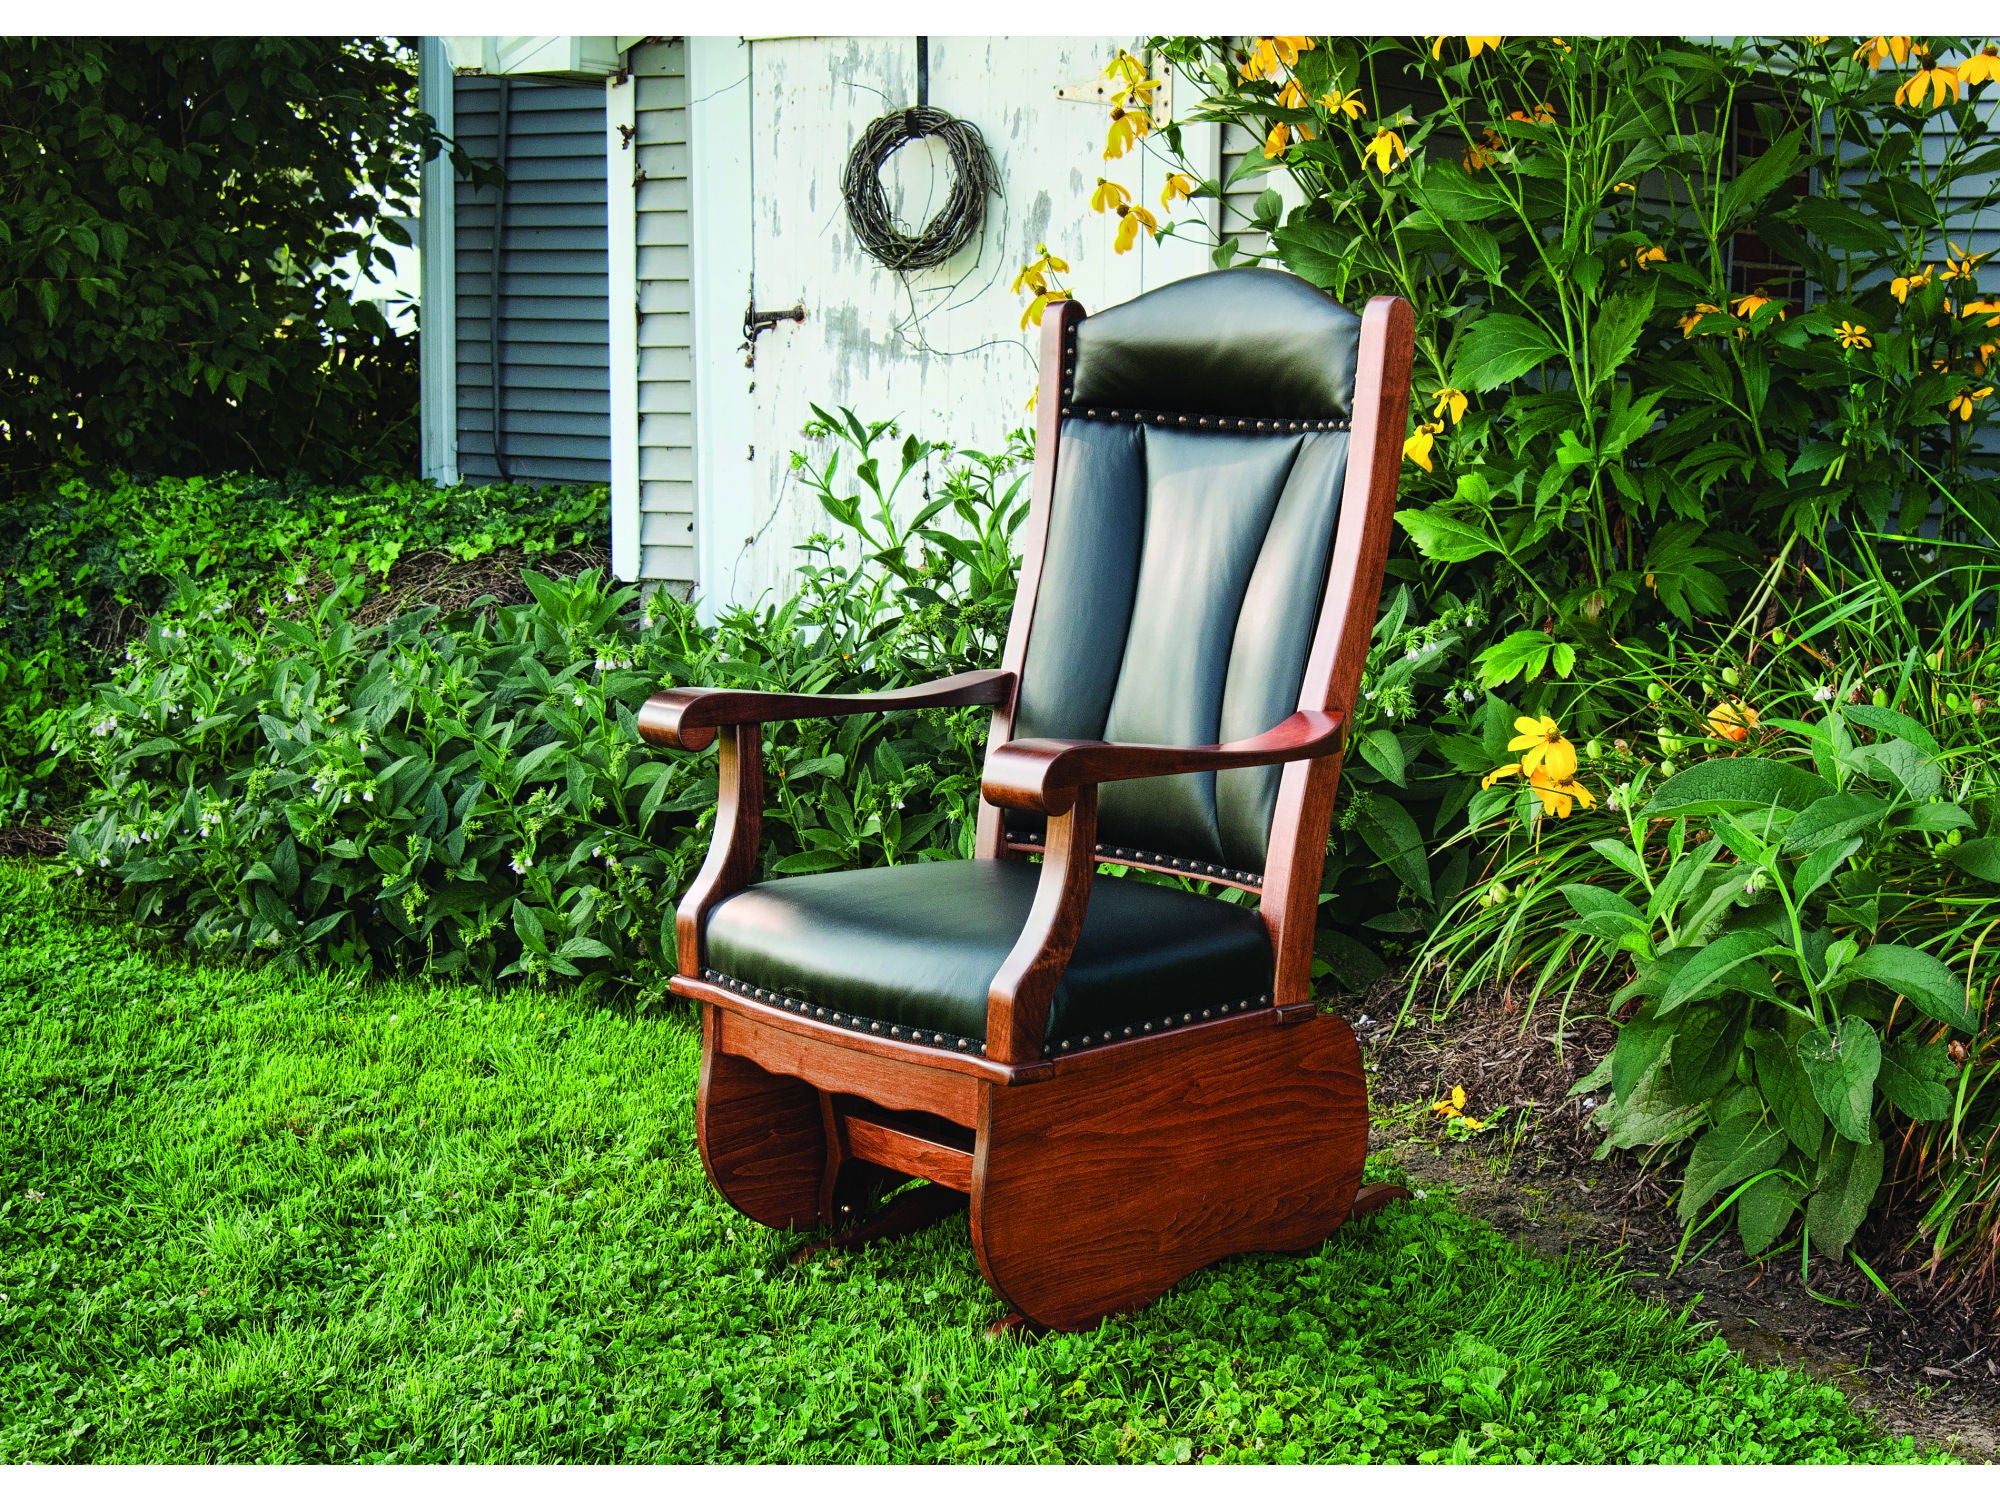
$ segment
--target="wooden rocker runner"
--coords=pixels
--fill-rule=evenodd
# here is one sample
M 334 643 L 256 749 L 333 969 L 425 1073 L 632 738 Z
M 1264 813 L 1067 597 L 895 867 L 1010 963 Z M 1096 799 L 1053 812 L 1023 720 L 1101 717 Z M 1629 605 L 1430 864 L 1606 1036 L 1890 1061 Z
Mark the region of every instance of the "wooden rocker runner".
M 1151 1301 L 1194 1270 L 1236 1252 L 1300 1250 L 1319 1244 L 1355 1211 L 1367 1137 L 1366 1082 L 1349 1025 L 1316 1011 L 1310 984 L 1315 914 L 1343 741 L 1376 615 L 1406 421 L 1413 315 L 1401 299 L 1376 298 L 1358 318 L 1297 277 L 1236 268 L 1176 282 L 1089 319 L 1073 301 L 1052 305 L 1043 326 L 1038 443 L 1021 581 L 1001 668 L 880 694 L 831 697 L 681 688 L 653 696 L 639 718 L 648 741 L 697 750 L 718 741 L 721 800 L 713 847 L 678 911 L 678 993 L 703 1002 L 699 1148 L 716 1188 L 748 1217 L 780 1228 L 832 1225 L 844 1203 L 915 1177 L 937 1184 L 892 1202 L 905 1228 L 968 1194 L 972 1243 L 989 1284 L 1028 1321 L 1070 1330 Z M 994 709 L 974 858 L 757 881 L 764 722 L 965 704 Z M 1163 872 L 1254 895 L 1254 906 L 1097 872 L 1106 864 Z

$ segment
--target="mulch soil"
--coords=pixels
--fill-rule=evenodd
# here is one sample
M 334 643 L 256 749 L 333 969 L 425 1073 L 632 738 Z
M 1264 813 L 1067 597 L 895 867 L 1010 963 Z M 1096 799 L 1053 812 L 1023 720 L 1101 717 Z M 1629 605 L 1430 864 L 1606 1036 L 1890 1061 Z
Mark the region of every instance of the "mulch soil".
M 1814 1257 L 1807 1290 L 1795 1250 L 1760 1263 L 1745 1258 L 1733 1232 L 1696 1238 L 1675 1266 L 1685 1233 L 1671 1202 L 1679 1167 L 1648 1173 L 1636 1152 L 1594 1159 L 1602 1138 L 1584 1102 L 1568 1092 L 1608 1054 L 1618 1032 L 1598 1001 L 1593 1014 L 1560 1015 L 1550 1006 L 1525 1016 L 1514 1000 L 1497 992 L 1469 995 L 1442 1020 L 1427 1016 L 1422 998 L 1399 1028 L 1394 1022 L 1405 991 L 1392 979 L 1340 1009 L 1355 1021 L 1368 1065 L 1374 1150 L 1390 1150 L 1416 1186 L 1450 1183 L 1466 1209 L 1547 1254 L 1594 1253 L 1614 1259 L 1635 1291 L 1684 1308 L 1751 1358 L 1800 1366 L 1839 1383 L 1894 1430 L 1975 1460 L 2000 1460 L 2000 1290 L 1990 1281 L 1944 1285 L 1926 1274 L 1921 1250 L 1910 1254 L 1914 1215 L 1893 1213 L 1864 1227 L 1854 1248 L 1885 1280 L 1901 1306 L 1884 1297 L 1857 1266 Z M 1468 1116 L 1499 1118 L 1488 1130 L 1453 1140 L 1430 1108 L 1456 1086 L 1466 1089 Z

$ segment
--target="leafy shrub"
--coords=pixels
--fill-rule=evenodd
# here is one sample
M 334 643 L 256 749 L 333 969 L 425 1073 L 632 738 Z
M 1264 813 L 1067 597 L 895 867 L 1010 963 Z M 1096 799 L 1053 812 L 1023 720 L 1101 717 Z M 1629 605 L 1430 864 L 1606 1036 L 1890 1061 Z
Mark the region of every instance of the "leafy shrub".
M 464 561 L 515 546 L 531 557 L 591 544 L 601 536 L 607 499 L 602 487 L 433 486 L 425 482 L 380 479 L 342 488 L 291 483 L 245 475 L 141 480 L 112 473 L 99 483 L 79 478 L 10 503 L 12 525 L 0 533 L 0 817 L 63 803 L 60 769 L 45 753 L 57 709 L 82 691 L 139 622 L 168 601 L 179 576 L 215 582 L 234 591 L 243 610 L 276 603 L 308 572 L 324 572 L 342 563 L 381 577 L 407 554 L 438 549 Z
M 411 213 L 421 155 L 436 146 L 430 120 L 415 109 L 413 57 L 391 37 L 14 38 L 0 44 L 0 402 L 8 413 L 0 449 L 0 495 L 39 489 L 55 464 L 156 464 L 185 471 L 250 468 L 277 475 L 296 469 L 328 480 L 415 469 L 417 390 L 415 338 L 393 332 L 367 297 L 370 284 L 338 267 L 357 255 L 365 274 L 390 254 L 375 239 L 409 243 L 397 217 Z
M 1886 586 L 1876 569 L 1838 589 L 1799 571 L 1800 600 L 1755 639 L 1738 632 L 1699 653 L 1633 657 L 1645 688 L 1583 755 L 1579 772 L 1608 810 L 1530 821 L 1506 786 L 1474 793 L 1470 805 L 1487 864 L 1432 938 L 1416 974 L 1441 980 L 1440 1004 L 1475 984 L 1502 984 L 1563 1005 L 1586 983 L 1614 988 L 1627 1024 L 1607 1072 L 1585 1087 L 1612 1086 L 1606 1147 L 1644 1147 L 1664 1162 L 1693 1140 L 1680 1207 L 1692 1224 L 1733 1211 L 1747 1249 L 1768 1252 L 1802 1204 L 1812 1244 L 1838 1253 L 1877 1191 L 1905 1205 L 1934 1266 L 1984 1275 L 2000 1257 L 2000 1179 L 1989 1148 L 2000 1126 L 2000 1033 L 1989 994 L 1999 976 L 1985 933 L 2000 915 L 2000 747 L 1994 731 L 2000 661 L 1988 625 L 1994 570 L 1968 547 L 1964 561 L 1902 591 Z M 1508 711 L 1494 699 L 1484 715 L 1490 749 Z
M 898 525 L 872 448 L 895 429 L 845 416 L 815 430 L 837 446 L 808 479 L 836 519 L 857 518 L 863 490 L 878 503 L 863 555 L 853 566 L 832 560 L 842 544 L 822 536 L 812 590 L 776 609 L 734 612 L 709 629 L 671 595 L 609 587 L 594 573 L 567 584 L 528 573 L 532 603 L 449 615 L 425 607 L 364 629 L 351 618 L 360 587 L 353 573 L 301 618 L 256 617 L 220 585 L 184 581 L 113 680 L 68 716 L 59 748 L 98 780 L 68 845 L 77 873 L 121 891 L 135 915 L 207 950 L 469 975 L 653 982 L 673 969 L 672 905 L 706 851 L 716 792 L 713 756 L 653 750 L 638 741 L 634 712 L 648 695 L 677 683 L 848 692 L 989 663 L 994 640 L 985 613 L 1004 568 L 979 577 L 929 524 Z M 765 863 L 781 873 L 970 851 L 986 722 L 978 709 L 775 725 L 769 733 Z M 904 443 L 902 478 L 929 464 L 945 472 L 940 504 L 1002 550 L 1020 518 L 1018 443 L 996 456 Z M 851 450 L 858 489 L 846 489 L 839 455 Z M 874 597 L 884 612 L 863 618 L 854 599 Z

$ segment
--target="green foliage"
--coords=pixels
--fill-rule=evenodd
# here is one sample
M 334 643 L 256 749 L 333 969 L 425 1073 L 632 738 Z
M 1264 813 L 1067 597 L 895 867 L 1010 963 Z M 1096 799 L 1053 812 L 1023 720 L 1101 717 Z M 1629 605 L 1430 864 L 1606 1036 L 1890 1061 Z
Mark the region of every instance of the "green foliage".
M 180 577 L 229 590 L 234 606 L 247 616 L 260 607 L 288 610 L 306 575 L 344 565 L 380 577 L 409 554 L 437 549 L 463 562 L 515 547 L 531 557 L 595 543 L 601 537 L 607 501 L 602 487 L 457 486 L 383 479 L 332 487 L 232 474 L 206 478 L 140 480 L 113 473 L 96 482 L 77 478 L 9 503 L 10 526 L 0 529 L 0 817 L 62 810 L 76 789 L 62 765 L 47 753 L 60 708 L 88 689 L 144 618 L 167 604 Z
M 898 525 L 884 504 L 870 531 L 838 482 L 841 450 L 871 484 L 890 423 L 865 428 L 851 417 L 820 432 L 838 444 L 810 476 L 831 516 L 863 537 L 863 557 L 852 567 L 830 561 L 837 544 L 816 538 L 807 590 L 777 609 L 733 612 L 709 629 L 670 595 L 607 586 L 594 572 L 569 584 L 527 573 L 533 601 L 488 612 L 418 609 L 365 628 L 352 619 L 360 584 L 353 573 L 301 618 L 257 614 L 225 585 L 183 582 L 114 679 L 66 716 L 56 750 L 96 779 L 68 846 L 76 875 L 121 891 L 135 917 L 204 950 L 470 976 L 653 985 L 673 970 L 673 904 L 699 865 L 712 827 L 716 789 L 713 756 L 650 750 L 637 739 L 635 712 L 651 693 L 684 683 L 807 692 L 885 688 L 989 663 L 1011 602 L 1012 569 L 969 567 L 928 522 L 943 507 L 1002 558 L 1021 516 L 1018 443 L 999 455 L 964 454 L 914 441 L 903 446 L 904 478 L 929 462 L 941 472 L 941 494 L 916 525 Z M 780 874 L 970 852 L 985 731 L 981 711 L 810 720 L 770 730 L 766 864 Z
M 370 301 L 374 267 L 390 260 L 377 238 L 405 245 L 421 155 L 436 146 L 429 119 L 415 110 L 413 56 L 391 38 L 250 37 L 15 38 L 0 45 L 0 405 L 7 413 L 0 453 L 0 495 L 37 489 L 57 463 L 156 467 L 186 472 L 244 468 L 342 479 L 415 467 L 417 386 L 415 338 L 394 333 Z
M 44 869 L 0 865 L 0 1179 L 8 1183 L 0 1231 L 0 1462 L 532 1462 L 1911 1461 L 1911 1439 L 1888 1437 L 1838 1389 L 1793 1369 L 1750 1365 L 1591 1258 L 1550 1262 L 1457 1211 L 1443 1193 L 1399 1204 L 1302 1255 L 1243 1256 L 1196 1274 L 1153 1306 L 1090 1332 L 1016 1341 L 983 1336 L 1003 1308 L 982 1282 L 961 1218 L 897 1243 L 788 1268 L 784 1257 L 804 1238 L 747 1222 L 706 1184 L 693 1127 L 699 1030 L 680 1009 L 642 1016 L 567 992 L 281 974 L 176 960 L 136 949 L 129 930 L 66 912 Z
M 1937 503 L 1972 536 L 2000 538 L 2000 490 L 1986 430 L 2000 303 L 1980 292 L 1981 267 L 1950 243 L 2000 199 L 1985 74 L 1935 111 L 1897 96 L 1908 70 L 1856 60 L 1855 39 L 1784 39 L 1719 46 L 1659 37 L 1507 38 L 1472 58 L 1462 38 L 1316 38 L 1287 70 L 1264 74 L 1223 38 L 1162 38 L 1165 51 L 1205 96 L 1192 118 L 1239 125 L 1261 140 L 1279 123 L 1291 137 L 1244 158 L 1231 183 L 1202 182 L 1203 197 L 1282 171 L 1297 189 L 1287 214 L 1277 193 L 1262 194 L 1251 226 L 1271 232 L 1269 256 L 1355 305 L 1378 293 L 1409 298 L 1418 318 L 1413 453 L 1404 471 L 1402 524 L 1422 559 L 1425 588 L 1488 597 L 1495 639 L 1480 658 L 1484 685 L 1566 674 L 1560 649 L 1594 673 L 1635 628 L 1665 636 L 1728 609 L 1758 583 L 1758 559 L 1797 539 L 1838 549 L 1850 530 L 1912 532 Z M 1967 38 L 1924 37 L 1930 60 L 1973 50 Z M 1225 224 L 1218 264 L 1241 254 L 1241 236 Z M 1408 160 L 1365 149 L 1392 136 Z M 1335 101 L 1359 97 L 1358 118 Z

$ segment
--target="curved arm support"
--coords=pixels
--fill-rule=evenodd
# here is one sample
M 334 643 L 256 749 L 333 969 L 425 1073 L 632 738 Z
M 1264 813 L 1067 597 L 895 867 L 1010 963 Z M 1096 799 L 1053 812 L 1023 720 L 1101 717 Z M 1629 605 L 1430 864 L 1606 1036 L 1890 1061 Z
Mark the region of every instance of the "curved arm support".
M 1049 817 L 1045 855 L 1034 901 L 1023 930 L 989 988 L 986 1052 L 990 1059 L 1009 1064 L 1033 1063 L 1041 1057 L 1049 1010 L 1057 987 L 1080 936 L 1096 868 L 1096 786 L 1079 787 L 1067 811 Z
M 638 713 L 639 734 L 651 744 L 691 750 L 706 748 L 720 727 L 815 718 L 845 717 L 859 713 L 1006 703 L 1014 686 L 1013 672 L 986 670 L 964 673 L 936 681 L 878 693 L 812 695 L 695 687 L 673 688 L 650 697 Z
M 1054 815 L 1067 811 L 1077 800 L 1081 789 L 1105 782 L 1270 765 L 1337 754 L 1343 746 L 1345 716 L 1335 711 L 1299 710 L 1273 728 L 1250 739 L 1209 746 L 1183 747 L 1051 739 L 1020 739 L 990 751 L 981 788 L 985 799 L 1002 807 Z

